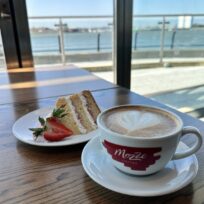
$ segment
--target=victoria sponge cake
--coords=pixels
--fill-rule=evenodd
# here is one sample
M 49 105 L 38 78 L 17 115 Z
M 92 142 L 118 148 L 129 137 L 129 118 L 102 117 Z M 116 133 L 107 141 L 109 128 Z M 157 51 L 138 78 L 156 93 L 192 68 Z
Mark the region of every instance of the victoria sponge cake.
M 65 111 L 66 115 L 62 118 L 60 120 L 63 125 L 72 130 L 74 135 L 83 134 L 85 134 L 96 129 L 97 129 L 96 119 L 99 113 L 101 112 L 97 104 L 90 91 L 86 90 L 79 93 L 64 97 L 60 97 L 56 102 L 56 108 L 63 108 Z

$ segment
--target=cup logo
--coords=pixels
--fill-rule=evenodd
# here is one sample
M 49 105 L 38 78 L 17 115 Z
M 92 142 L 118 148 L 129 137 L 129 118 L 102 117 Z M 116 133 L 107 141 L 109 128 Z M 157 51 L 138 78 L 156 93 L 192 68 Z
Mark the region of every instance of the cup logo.
M 105 148 L 106 148 L 108 152 L 112 157 L 115 160 L 124 164 L 124 166 L 129 167 L 133 170 L 141 171 L 145 171 L 149 166 L 154 164 L 160 157 L 161 156 L 157 154 L 162 151 L 160 147 L 152 148 L 140 148 L 130 147 L 119 145 L 114 144 L 104 140 L 103 144 Z

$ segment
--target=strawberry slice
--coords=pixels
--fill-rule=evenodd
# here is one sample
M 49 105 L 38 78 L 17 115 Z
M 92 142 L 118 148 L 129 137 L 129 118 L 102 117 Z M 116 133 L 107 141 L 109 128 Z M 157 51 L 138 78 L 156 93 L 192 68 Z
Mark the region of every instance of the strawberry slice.
M 46 127 L 47 127 L 45 132 L 43 134 L 44 138 L 49 141 L 59 141 L 73 134 L 72 130 L 71 130 L 66 127 L 61 123 L 60 122 L 59 120 L 53 117 L 49 117 L 51 118 L 47 118 L 46 123 Z
M 53 132 L 58 132 L 67 133 L 65 134 L 69 135 L 73 134 L 72 130 L 71 130 L 63 125 L 59 120 L 53 117 L 49 117 L 51 118 L 47 118 L 46 123 L 46 127 L 47 125 L 48 129 L 52 129 Z
M 49 141 L 58 141 L 62 140 L 66 137 L 69 136 L 64 133 L 57 132 L 59 133 L 56 132 L 46 131 L 43 133 L 44 138 Z

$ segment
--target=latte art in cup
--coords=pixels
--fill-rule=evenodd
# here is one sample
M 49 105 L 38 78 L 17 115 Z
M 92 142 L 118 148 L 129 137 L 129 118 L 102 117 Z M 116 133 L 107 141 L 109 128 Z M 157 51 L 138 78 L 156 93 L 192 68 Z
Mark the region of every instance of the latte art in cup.
M 167 113 L 149 108 L 133 107 L 126 107 L 118 109 L 116 108 L 104 115 L 102 120 L 105 126 L 112 131 L 121 134 L 136 137 L 160 137 L 175 132 L 178 127 L 179 124 L 177 120 L 170 115 L 167 114 Z
M 202 135 L 197 128 L 190 126 L 183 126 L 183 122 L 179 116 L 172 112 L 161 108 L 142 105 L 124 105 L 111 108 L 99 114 L 97 121 L 99 132 L 99 137 L 104 151 L 111 161 L 114 166 L 118 169 L 126 173 L 136 175 L 149 175 L 157 172 L 166 166 L 166 165 L 170 160 L 181 159 L 189 156 L 195 153 L 202 146 Z M 193 145 L 185 150 L 177 152 L 176 150 L 180 140 L 187 134 L 191 134 L 196 140 Z

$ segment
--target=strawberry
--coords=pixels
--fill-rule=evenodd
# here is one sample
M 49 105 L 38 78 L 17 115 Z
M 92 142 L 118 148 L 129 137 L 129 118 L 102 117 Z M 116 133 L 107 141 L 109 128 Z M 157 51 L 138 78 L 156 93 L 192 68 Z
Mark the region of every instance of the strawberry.
M 31 132 L 32 130 L 34 136 L 36 140 L 38 136 L 43 135 L 46 140 L 51 141 L 59 141 L 73 134 L 72 130 L 69 129 L 62 124 L 59 120 L 61 118 L 65 116 L 66 114 L 63 108 L 57 108 L 59 109 L 54 109 L 52 113 L 52 116 L 45 119 L 40 117 L 38 118 L 41 125 L 41 127 L 35 128 L 30 128 Z
M 59 141 L 63 139 L 68 136 L 67 134 L 60 132 L 45 131 L 43 134 L 44 138 L 49 141 Z
M 46 123 L 47 128 L 49 129 L 51 128 L 53 132 L 59 132 L 66 133 L 69 137 L 69 135 L 73 134 L 73 132 L 62 124 L 59 120 L 54 117 L 49 117 L 51 118 L 47 118 Z
M 45 139 L 47 139 L 49 141 L 58 141 L 64 139 L 64 138 L 69 136 L 73 134 L 73 132 L 62 124 L 59 120 L 54 117 L 49 117 L 51 118 L 47 118 L 46 123 L 46 131 L 44 131 L 43 135 Z

